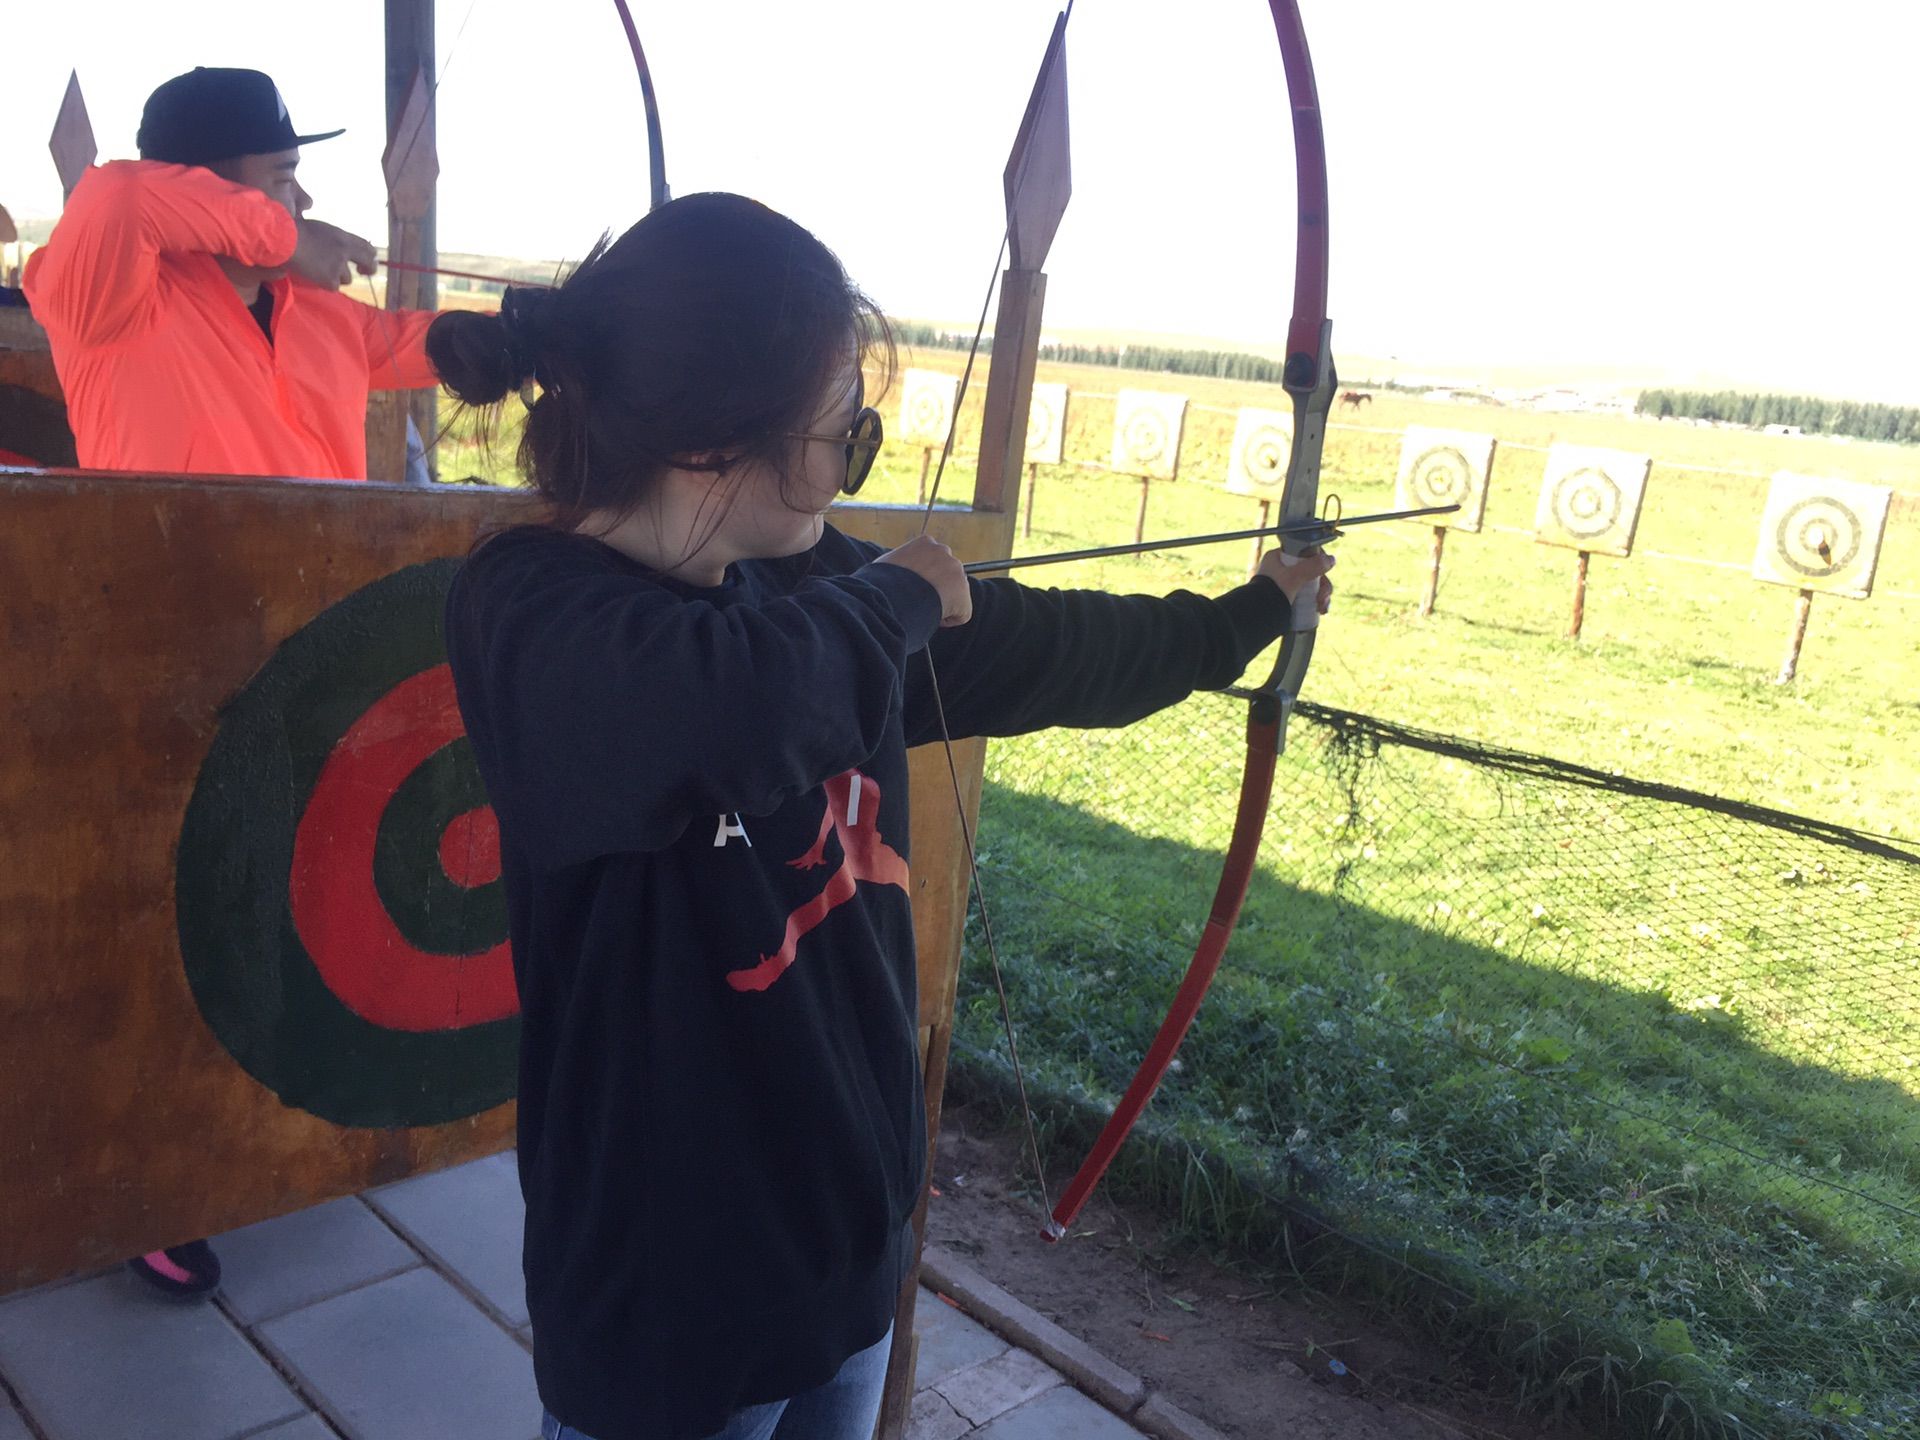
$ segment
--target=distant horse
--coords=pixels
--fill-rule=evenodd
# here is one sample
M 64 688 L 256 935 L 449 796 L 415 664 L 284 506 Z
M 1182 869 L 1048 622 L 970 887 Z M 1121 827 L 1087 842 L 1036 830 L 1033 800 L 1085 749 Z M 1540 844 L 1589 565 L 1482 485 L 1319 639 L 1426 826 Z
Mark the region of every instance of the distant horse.
M 1358 408 L 1363 405 L 1370 404 L 1373 398 L 1371 393 L 1349 390 L 1342 392 L 1339 398 L 1339 402 L 1342 407 Z

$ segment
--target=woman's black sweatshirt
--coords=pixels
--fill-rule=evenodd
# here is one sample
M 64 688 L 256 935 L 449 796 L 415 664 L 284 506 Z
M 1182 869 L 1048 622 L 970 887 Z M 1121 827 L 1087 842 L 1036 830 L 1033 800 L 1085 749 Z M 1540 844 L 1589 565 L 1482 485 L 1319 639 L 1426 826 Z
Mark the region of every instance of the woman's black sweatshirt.
M 499 824 L 514 964 L 522 1007 L 518 1159 L 527 1208 L 524 1260 L 540 1396 L 553 1413 L 597 1440 L 706 1436 L 734 1410 L 811 1389 L 887 1331 L 912 1252 L 909 1223 L 927 1160 L 908 878 L 907 748 L 940 738 L 929 655 L 951 736 L 1010 735 L 1055 726 L 1119 726 L 1236 677 L 1286 623 L 1282 592 L 1262 578 L 1217 599 L 1037 590 L 1004 579 L 974 582 L 971 623 L 945 630 L 929 583 L 830 527 L 807 555 L 737 564 L 710 590 L 667 581 L 593 539 L 535 527 L 507 531 L 476 549 L 451 587 L 445 629 L 461 710 Z

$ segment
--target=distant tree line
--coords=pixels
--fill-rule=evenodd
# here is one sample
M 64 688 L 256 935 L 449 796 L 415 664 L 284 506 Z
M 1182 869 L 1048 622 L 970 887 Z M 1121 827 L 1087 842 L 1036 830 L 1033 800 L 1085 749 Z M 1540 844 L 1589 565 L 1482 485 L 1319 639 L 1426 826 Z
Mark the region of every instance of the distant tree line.
M 1040 360 L 1252 382 L 1278 384 L 1283 381 L 1284 361 L 1251 353 L 1155 346 L 1095 346 L 1071 344 L 1043 344 L 1039 349 Z M 921 348 L 970 349 L 973 337 L 920 322 L 893 321 L 893 329 L 898 342 Z M 984 336 L 981 345 L 981 352 L 991 354 L 992 336 Z
M 1678 417 L 1761 428 L 1771 425 L 1794 426 L 1808 433 L 1839 435 L 1868 440 L 1920 444 L 1920 408 L 1795 396 L 1724 391 L 1714 392 L 1650 390 L 1642 392 L 1637 403 L 1637 413 L 1662 418 Z

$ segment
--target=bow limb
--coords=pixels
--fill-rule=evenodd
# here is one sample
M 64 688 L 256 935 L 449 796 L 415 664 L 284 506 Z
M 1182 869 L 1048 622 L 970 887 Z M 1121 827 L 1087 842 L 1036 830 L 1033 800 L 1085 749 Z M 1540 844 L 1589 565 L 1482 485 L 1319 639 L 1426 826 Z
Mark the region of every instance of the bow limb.
M 666 178 L 660 117 L 651 74 L 639 36 L 638 30 L 626 0 L 613 0 L 623 25 L 636 66 L 641 86 L 649 144 L 650 209 L 655 209 L 666 203 L 671 197 Z
M 1054 1208 L 1046 1232 L 1051 1240 L 1063 1237 L 1101 1179 L 1171 1065 L 1217 971 L 1248 890 L 1270 802 L 1277 755 L 1283 747 L 1285 726 L 1310 662 L 1317 625 L 1317 597 L 1309 587 L 1296 602 L 1272 676 L 1258 689 L 1232 691 L 1250 700 L 1247 759 L 1234 828 L 1209 915 L 1188 970 L 1146 1056 L 1089 1154 Z M 1294 298 L 1284 382 L 1295 408 L 1294 434 L 1279 516 L 1282 524 L 1312 518 L 1317 511 L 1320 467 L 1327 418 L 1336 383 L 1326 311 L 1328 264 L 1328 193 L 1323 131 L 1309 49 L 1296 0 L 1268 0 L 1286 73 L 1292 111 L 1298 203 Z M 1310 547 L 1310 537 L 1287 537 L 1281 547 L 1296 555 Z

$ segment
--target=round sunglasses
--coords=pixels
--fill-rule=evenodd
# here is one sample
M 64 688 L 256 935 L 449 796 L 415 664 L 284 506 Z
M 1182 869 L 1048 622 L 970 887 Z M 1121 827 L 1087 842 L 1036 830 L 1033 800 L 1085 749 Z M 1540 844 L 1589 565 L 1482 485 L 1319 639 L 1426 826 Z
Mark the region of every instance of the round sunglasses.
M 842 492 L 848 495 L 856 494 L 869 475 L 884 437 L 883 425 L 879 412 L 871 407 L 863 407 L 854 416 L 848 432 L 843 435 L 828 435 L 806 432 L 789 432 L 789 438 L 844 445 L 846 457 L 846 472 L 841 485 Z

